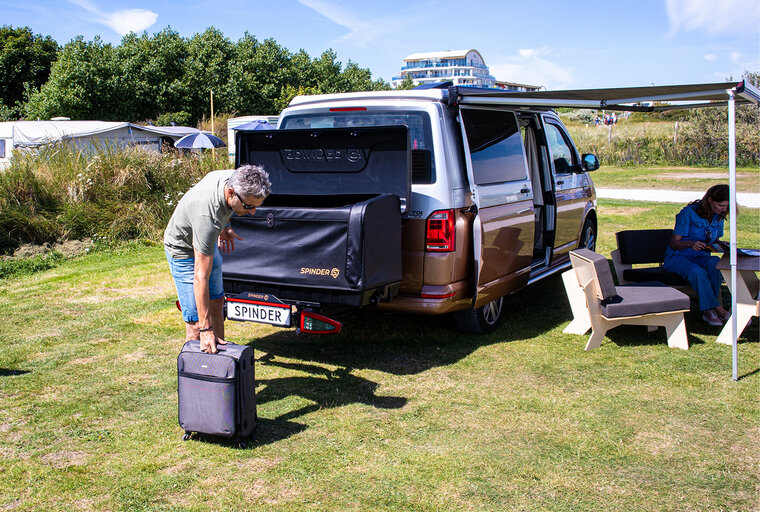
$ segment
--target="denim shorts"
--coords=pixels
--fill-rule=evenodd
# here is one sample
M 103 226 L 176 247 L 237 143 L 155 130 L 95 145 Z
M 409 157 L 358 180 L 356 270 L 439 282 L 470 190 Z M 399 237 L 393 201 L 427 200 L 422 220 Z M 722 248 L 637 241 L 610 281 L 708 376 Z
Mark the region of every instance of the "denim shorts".
M 167 251 L 166 256 L 176 287 L 183 318 L 185 322 L 197 322 L 199 319 L 193 288 L 194 268 L 194 258 L 180 259 L 174 259 Z M 209 288 L 210 300 L 221 299 L 224 295 L 222 273 L 222 257 L 218 249 L 215 246 L 212 269 L 209 280 Z

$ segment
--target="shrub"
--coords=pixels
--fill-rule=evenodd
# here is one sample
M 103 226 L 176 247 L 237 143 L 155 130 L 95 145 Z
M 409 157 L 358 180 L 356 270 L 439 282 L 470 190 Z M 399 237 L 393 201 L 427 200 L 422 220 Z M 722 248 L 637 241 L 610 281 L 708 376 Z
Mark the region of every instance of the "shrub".
M 60 252 L 55 251 L 51 251 L 43 255 L 39 255 L 28 258 L 0 258 L 0 280 L 12 276 L 22 274 L 28 274 L 52 268 L 58 265 L 64 258 Z
M 167 222 L 182 195 L 205 174 L 213 170 L 229 167 L 226 151 L 184 154 L 174 150 L 159 153 L 140 147 L 121 148 L 104 144 L 85 152 L 66 144 L 57 144 L 22 153 L 15 153 L 10 167 L 0 174 L 0 252 L 8 253 L 23 243 L 37 244 L 90 237 L 116 241 L 142 238 L 159 241 Z
M 587 109 L 567 109 L 568 111 L 561 114 L 562 118 L 572 122 L 576 122 L 584 124 L 593 124 L 595 118 L 597 114 L 595 110 Z

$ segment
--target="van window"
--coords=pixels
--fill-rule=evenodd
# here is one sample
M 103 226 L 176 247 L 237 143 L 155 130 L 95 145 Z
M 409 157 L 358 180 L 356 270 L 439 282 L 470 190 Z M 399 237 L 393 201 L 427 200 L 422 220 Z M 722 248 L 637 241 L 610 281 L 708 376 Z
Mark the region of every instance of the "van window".
M 0 158 L 5 158 L 6 156 L 5 139 L 0 139 Z
M 432 133 L 428 114 L 420 111 L 416 112 L 407 110 L 363 110 L 359 111 L 330 112 L 303 114 L 296 113 L 283 118 L 279 129 L 345 128 L 352 127 L 394 126 L 402 125 L 407 126 L 410 139 L 412 166 L 412 184 L 429 184 L 435 182 L 435 167 L 433 153 Z
M 564 137 L 559 127 L 550 123 L 546 123 L 546 129 L 547 137 L 552 159 L 554 163 L 555 174 L 566 174 L 571 172 L 574 165 L 574 154 L 567 141 Z
M 470 151 L 474 177 L 476 184 L 484 184 L 523 180 L 527 179 L 525 159 L 521 140 L 521 136 L 516 117 L 513 112 L 494 110 L 462 109 L 462 114 Z

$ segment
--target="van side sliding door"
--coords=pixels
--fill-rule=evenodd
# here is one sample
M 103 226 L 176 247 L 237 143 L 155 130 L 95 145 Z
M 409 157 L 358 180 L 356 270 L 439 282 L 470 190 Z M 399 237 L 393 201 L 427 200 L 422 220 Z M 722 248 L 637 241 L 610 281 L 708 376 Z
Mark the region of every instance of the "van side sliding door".
M 479 210 L 473 225 L 474 259 L 476 268 L 477 284 L 474 306 L 479 307 L 527 284 L 529 278 L 534 238 L 534 216 L 533 193 L 517 118 L 514 112 L 491 108 L 462 106 L 460 112 L 468 177 L 473 199 Z
M 576 248 L 587 198 L 583 186 L 583 175 L 575 172 L 580 163 L 578 154 L 569 136 L 560 122 L 552 117 L 544 115 L 545 133 L 549 149 L 556 199 L 556 230 L 554 248 L 555 262 L 558 255 L 562 255 L 566 257 L 569 251 Z

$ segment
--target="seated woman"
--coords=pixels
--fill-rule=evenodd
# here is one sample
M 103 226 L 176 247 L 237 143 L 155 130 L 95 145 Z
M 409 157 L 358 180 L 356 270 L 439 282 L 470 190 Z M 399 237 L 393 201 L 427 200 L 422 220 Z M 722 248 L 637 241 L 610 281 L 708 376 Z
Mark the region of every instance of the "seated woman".
M 729 207 L 729 185 L 719 184 L 709 188 L 702 199 L 688 204 L 676 216 L 676 223 L 669 246 L 665 252 L 664 269 L 678 274 L 687 280 L 697 293 L 703 320 L 713 326 L 722 326 L 730 316 L 722 304 L 720 292 L 722 277 L 716 266 L 720 258 L 709 253 L 718 250 L 717 241 L 723 234 L 724 221 Z

